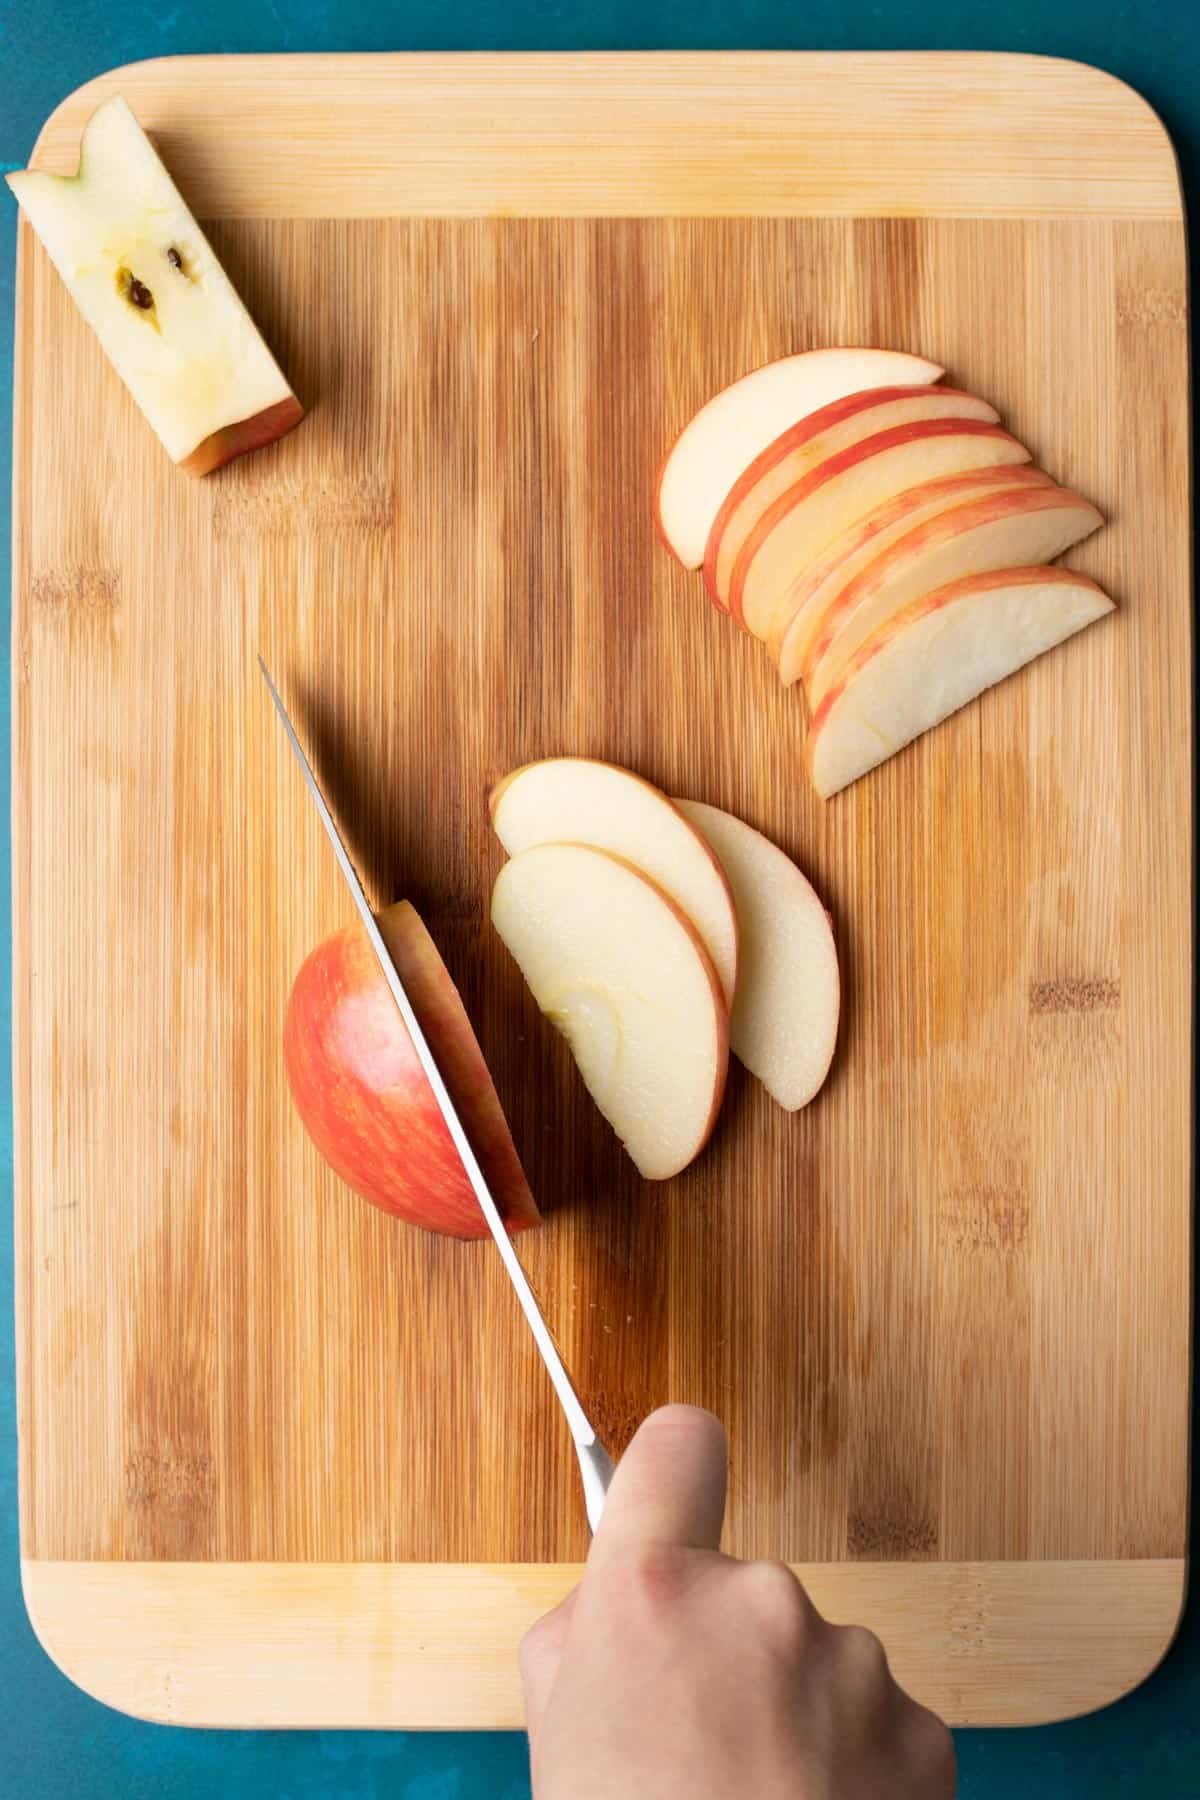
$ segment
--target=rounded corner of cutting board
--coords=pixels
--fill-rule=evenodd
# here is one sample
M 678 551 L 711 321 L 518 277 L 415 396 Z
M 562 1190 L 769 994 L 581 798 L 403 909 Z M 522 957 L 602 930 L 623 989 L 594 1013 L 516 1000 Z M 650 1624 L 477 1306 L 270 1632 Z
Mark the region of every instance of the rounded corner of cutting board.
M 62 1672 L 92 1698 L 141 1720 L 204 1728 L 519 1729 L 525 1723 L 516 1649 L 527 1627 L 564 1597 L 582 1571 L 574 1564 L 65 1563 L 24 1559 L 22 1576 L 27 1608 L 39 1641 Z M 865 1622 L 881 1636 L 900 1684 L 956 1727 L 1046 1724 L 1097 1711 L 1135 1690 L 1163 1660 L 1179 1626 L 1186 1589 L 1186 1561 L 1180 1558 L 1149 1561 L 978 1563 L 839 1563 L 798 1567 L 818 1606 L 837 1622 Z

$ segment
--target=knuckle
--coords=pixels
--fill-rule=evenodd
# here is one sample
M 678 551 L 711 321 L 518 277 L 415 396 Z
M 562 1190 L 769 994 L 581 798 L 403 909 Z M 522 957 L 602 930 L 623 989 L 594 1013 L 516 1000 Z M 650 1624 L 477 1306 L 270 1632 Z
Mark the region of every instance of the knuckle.
M 674 1610 L 691 1581 L 693 1554 L 683 1547 L 664 1543 L 655 1543 L 638 1548 L 628 1559 L 625 1574 L 629 1590 L 639 1606 L 651 1616 Z
M 746 1566 L 744 1581 L 750 1593 L 751 1603 L 760 1625 L 772 1633 L 774 1640 L 788 1648 L 798 1648 L 809 1636 L 816 1620 L 816 1616 L 799 1582 L 787 1565 L 776 1561 L 757 1561 Z
M 886 1651 L 875 1633 L 863 1626 L 852 1625 L 840 1628 L 838 1642 L 839 1654 L 844 1667 L 857 1684 L 873 1690 L 881 1688 L 891 1680 Z

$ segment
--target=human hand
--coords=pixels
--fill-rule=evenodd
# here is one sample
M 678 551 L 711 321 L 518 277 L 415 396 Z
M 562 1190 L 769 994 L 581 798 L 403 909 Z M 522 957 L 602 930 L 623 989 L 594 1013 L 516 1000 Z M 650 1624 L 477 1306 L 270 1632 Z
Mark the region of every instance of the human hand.
M 819 1615 L 799 1582 L 781 1563 L 739 1562 L 718 1553 L 726 1490 L 726 1443 L 719 1421 L 697 1408 L 667 1407 L 646 1419 L 617 1469 L 582 1582 L 561 1605 L 532 1628 L 520 1646 L 536 1800 L 953 1800 L 956 1769 L 950 1736 L 941 1722 L 895 1685 L 879 1640 L 863 1628 L 833 1626 Z

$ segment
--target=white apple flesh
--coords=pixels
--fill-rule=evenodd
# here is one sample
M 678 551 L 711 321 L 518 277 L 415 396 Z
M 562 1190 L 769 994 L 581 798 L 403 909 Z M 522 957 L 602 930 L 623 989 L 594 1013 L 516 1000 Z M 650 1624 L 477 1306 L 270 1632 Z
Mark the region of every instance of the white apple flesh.
M 732 1005 L 738 977 L 738 921 L 728 881 L 709 844 L 661 790 L 626 769 L 593 759 L 560 757 L 525 765 L 498 783 L 489 800 L 493 826 L 506 851 L 514 855 L 537 844 L 574 841 L 589 844 L 624 858 L 651 878 L 678 905 L 697 930 L 719 975 L 727 1006 Z
M 785 685 L 793 684 L 803 674 L 810 647 L 842 592 L 878 554 L 918 525 L 969 499 L 1021 487 L 1054 485 L 1048 475 L 1030 463 L 967 471 L 918 484 L 895 495 L 847 527 L 801 572 L 777 610 L 768 645 Z
M 780 435 L 738 478 L 720 508 L 709 535 L 704 564 L 704 576 L 711 600 L 721 610 L 728 611 L 729 582 L 741 548 L 756 522 L 771 503 L 825 459 L 883 431 L 929 419 L 962 418 L 995 425 L 999 418 L 994 408 L 978 397 L 949 388 L 927 386 L 912 388 L 888 388 L 852 395 L 818 410 Z
M 1114 603 L 1094 582 L 1077 572 L 1060 568 L 1032 568 L 973 575 L 915 601 L 862 644 L 815 714 L 804 754 L 817 793 L 828 799 L 995 684 L 1110 611 Z
M 703 1148 L 715 1121 L 724 1089 L 728 1058 L 728 1017 L 719 980 L 697 933 L 673 901 L 641 872 L 605 851 L 581 844 L 549 843 L 521 851 L 500 870 L 492 896 L 492 922 L 518 964 L 539 1007 L 565 1036 L 589 1091 L 645 1179 L 662 1180 L 681 1172 Z
M 951 473 L 1029 461 L 1029 452 L 1003 429 L 977 421 L 940 419 L 898 427 L 865 440 L 827 459 L 767 508 L 741 550 L 731 583 L 731 611 L 755 635 L 767 640 L 797 576 L 839 534 L 868 511 L 911 486 Z
M 885 549 L 844 590 L 813 645 L 805 671 L 806 692 L 814 712 L 859 647 L 890 618 L 921 597 L 974 574 L 1047 564 L 1103 524 L 1102 514 L 1082 497 L 1051 484 L 1010 490 L 969 500 L 919 525 Z
M 20 205 L 115 368 L 173 460 L 191 473 L 204 474 L 235 456 L 281 436 L 303 417 L 300 405 L 182 197 L 126 102 L 116 95 L 96 109 L 83 133 L 78 174 L 72 177 L 27 170 L 6 177 Z
M 838 347 L 805 352 L 769 363 L 732 383 L 708 401 L 683 429 L 666 457 L 658 478 L 655 511 L 659 532 L 667 547 L 688 570 L 700 568 L 712 524 L 727 493 L 744 469 L 788 426 L 832 401 L 869 388 L 935 383 L 943 372 L 939 366 L 915 355 L 876 349 Z
M 811 1102 L 825 1081 L 836 1046 L 840 1006 L 838 958 L 828 914 L 808 880 L 779 847 L 739 818 L 707 804 L 677 799 L 676 804 L 720 857 L 734 894 L 741 930 L 741 970 L 730 1025 L 730 1046 L 736 1056 L 786 1110 L 796 1110 Z

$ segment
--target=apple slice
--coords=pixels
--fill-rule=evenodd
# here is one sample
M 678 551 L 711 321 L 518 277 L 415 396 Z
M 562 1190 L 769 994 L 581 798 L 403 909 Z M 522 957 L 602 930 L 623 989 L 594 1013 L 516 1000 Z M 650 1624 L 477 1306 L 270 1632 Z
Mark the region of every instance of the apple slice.
M 7 176 L 15 196 L 109 358 L 174 461 L 198 476 L 282 435 L 298 423 L 304 412 L 200 229 L 125 100 L 115 95 L 94 112 L 83 132 L 78 173 L 73 178 L 29 170 Z
M 754 525 L 774 500 L 788 491 L 819 463 L 856 443 L 889 429 L 927 419 L 958 418 L 998 424 L 998 414 L 987 402 L 958 390 L 933 386 L 888 388 L 846 396 L 793 425 L 772 442 L 737 479 L 721 506 L 710 531 L 705 553 L 704 578 L 711 598 L 719 610 L 727 611 L 731 576 L 740 551 Z
M 676 1175 L 695 1158 L 711 1134 L 724 1089 L 728 1057 L 728 1017 L 716 971 L 694 928 L 674 902 L 648 878 L 622 859 L 589 845 L 553 842 L 519 852 L 500 871 L 492 897 L 492 921 L 520 967 L 539 1007 L 566 1036 L 587 1088 L 645 1178 L 658 1181 Z
M 799 576 L 778 609 L 768 644 L 786 686 L 800 678 L 810 643 L 841 591 L 886 547 L 918 525 L 966 499 L 1020 487 L 1053 485 L 1050 476 L 1030 463 L 972 470 L 926 482 L 895 495 L 847 527 Z
M 902 426 L 866 439 L 825 460 L 767 508 L 754 527 L 739 554 L 731 581 L 730 608 L 735 617 L 756 635 L 767 641 L 797 577 L 847 527 L 877 506 L 907 488 L 949 474 L 1029 461 L 1029 452 L 1000 427 L 976 421 L 941 418 Z
M 917 526 L 878 555 L 842 592 L 811 645 L 804 672 L 809 703 L 814 712 L 858 648 L 892 616 L 923 595 L 975 574 L 1048 563 L 1104 523 L 1098 510 L 1080 496 L 1051 484 L 999 492 L 964 502 Z
M 624 768 L 591 759 L 560 757 L 525 765 L 499 782 L 488 800 L 494 828 L 508 854 L 516 854 L 537 844 L 568 841 L 590 844 L 625 858 L 664 890 L 696 928 L 720 977 L 727 1007 L 732 1005 L 738 973 L 738 922 L 729 884 L 719 861 L 704 838 L 659 789 Z
M 706 804 L 678 799 L 677 805 L 719 856 L 732 886 L 742 933 L 742 956 L 736 1000 L 730 1018 L 730 1048 L 786 1110 L 797 1110 L 811 1101 L 825 1081 L 836 1045 L 840 1005 L 839 965 L 829 917 L 811 885 L 793 862 L 774 843 L 735 816 Z
M 814 715 L 805 758 L 818 794 L 828 799 L 991 686 L 1111 610 L 1114 602 L 1088 577 L 1066 568 L 1030 568 L 973 575 L 914 601 L 862 644 Z
M 302 1123 L 323 1159 L 358 1194 L 385 1212 L 430 1230 L 462 1238 L 488 1238 L 489 1229 L 365 932 L 356 923 L 322 943 L 301 965 L 289 997 L 284 1030 L 284 1059 L 290 1090 Z M 379 914 L 378 925 L 510 1233 L 541 1223 L 504 1115 L 458 991 L 417 912 L 405 901 Z
M 658 530 L 666 546 L 688 570 L 700 568 L 711 526 L 723 499 L 740 474 L 773 439 L 795 421 L 841 397 L 872 388 L 927 384 L 937 381 L 942 373 L 940 366 L 908 353 L 859 348 L 830 348 L 801 353 L 764 365 L 731 384 L 706 403 L 679 435 L 664 462 L 657 481 L 655 507 Z

